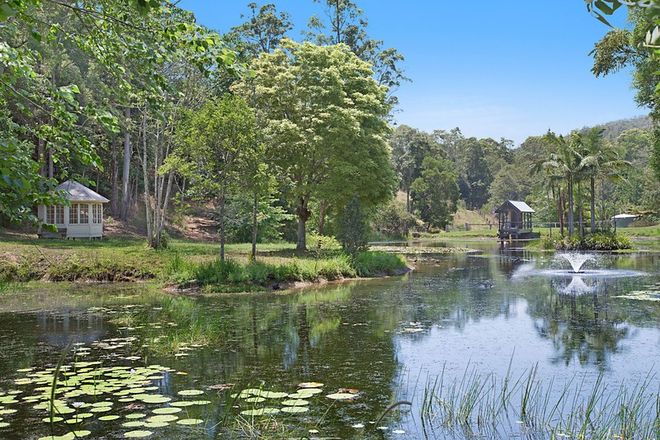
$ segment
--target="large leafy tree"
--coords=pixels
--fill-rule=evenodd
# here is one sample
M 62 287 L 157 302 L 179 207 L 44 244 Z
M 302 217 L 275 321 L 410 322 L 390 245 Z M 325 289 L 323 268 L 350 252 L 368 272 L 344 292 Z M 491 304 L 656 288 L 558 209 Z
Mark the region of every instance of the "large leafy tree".
M 636 99 L 639 104 L 651 109 L 651 115 L 655 124 L 655 134 L 656 140 L 651 161 L 657 177 L 660 181 L 660 73 L 660 16 L 660 4 L 652 0 L 624 1 L 612 0 L 604 1 L 586 1 L 589 9 L 598 19 L 608 25 L 607 16 L 614 14 L 621 6 L 625 5 L 629 6 L 628 17 L 632 29 L 612 29 L 596 44 L 592 53 L 594 58 L 593 73 L 597 76 L 603 76 L 611 74 L 628 67 L 633 68 L 633 84 L 637 91 Z
M 363 60 L 369 62 L 373 67 L 375 77 L 379 84 L 387 86 L 390 92 L 394 92 L 401 83 L 408 80 L 401 65 L 405 57 L 394 48 L 384 48 L 384 41 L 373 39 L 367 34 L 368 21 L 363 12 L 353 0 L 313 0 L 326 8 L 325 19 L 315 15 L 310 19 L 306 35 L 309 40 L 321 45 L 332 45 L 342 43 L 348 45 L 355 54 Z M 390 96 L 391 103 L 396 104 L 398 99 L 394 96 Z
M 493 181 L 493 177 L 481 142 L 475 138 L 470 138 L 465 140 L 462 160 L 459 163 L 461 174 L 459 177 L 459 185 L 461 194 L 467 205 L 470 209 L 479 209 L 485 204 L 489 197 L 488 193 L 490 185 Z
M 444 157 L 445 153 L 441 145 L 429 134 L 405 125 L 401 125 L 395 129 L 390 139 L 393 162 L 400 181 L 399 188 L 406 193 L 406 208 L 408 212 L 412 211 L 410 192 L 413 183 L 421 174 L 423 159 L 428 156 L 437 158 Z
M 281 48 L 269 54 L 263 54 L 251 64 L 253 75 L 236 85 L 235 90 L 250 100 L 257 112 L 258 119 L 263 126 L 270 157 L 284 183 L 288 186 L 287 195 L 294 206 L 298 222 L 297 235 L 297 249 L 306 250 L 306 223 L 310 216 L 310 202 L 323 197 L 337 173 L 342 173 L 343 186 L 333 185 L 342 197 L 355 194 L 363 200 L 373 193 L 388 194 L 378 188 L 390 188 L 394 179 L 378 180 L 379 171 L 390 168 L 390 156 L 386 138 L 389 131 L 386 120 L 390 107 L 386 99 L 387 89 L 373 80 L 371 66 L 357 57 L 346 45 L 320 46 L 309 43 L 300 44 L 284 39 Z M 365 186 L 358 186 L 354 182 L 370 182 Z
M 257 137 L 255 115 L 242 98 L 232 95 L 226 95 L 220 98 L 210 100 L 192 113 L 181 136 L 184 147 L 180 148 L 171 162 L 178 164 L 178 171 L 187 176 L 198 199 L 212 201 L 217 205 L 220 241 L 220 257 L 223 261 L 225 257 L 226 229 L 226 203 L 231 194 L 242 190 L 241 185 L 253 185 L 251 181 L 258 172 L 259 143 Z M 244 174 L 245 170 L 254 170 L 252 175 Z
M 228 40 L 234 42 L 237 46 L 241 55 L 246 58 L 255 57 L 262 53 L 267 53 L 271 52 L 277 48 L 282 40 L 293 27 L 289 15 L 285 12 L 281 12 L 277 11 L 276 5 L 271 3 L 258 6 L 257 3 L 252 2 L 247 5 L 250 11 L 249 15 L 241 17 L 248 19 L 245 22 L 231 29 L 227 37 Z
M 427 156 L 423 161 L 421 175 L 412 183 L 413 205 L 418 211 L 420 218 L 430 227 L 444 228 L 451 220 L 453 214 L 457 208 L 456 204 L 459 197 L 459 190 L 457 182 L 457 177 L 451 162 L 445 159 Z

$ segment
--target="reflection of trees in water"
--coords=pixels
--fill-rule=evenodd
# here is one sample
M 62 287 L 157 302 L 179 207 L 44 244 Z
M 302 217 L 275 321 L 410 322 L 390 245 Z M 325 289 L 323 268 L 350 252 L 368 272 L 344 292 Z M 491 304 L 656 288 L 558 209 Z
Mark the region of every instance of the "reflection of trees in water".
M 441 323 L 444 327 L 450 325 L 460 330 L 464 329 L 469 322 L 478 322 L 483 318 L 508 317 L 512 312 L 515 298 L 495 266 L 497 261 L 493 258 L 480 256 L 478 257 L 463 257 L 458 263 L 454 260 L 447 260 L 443 273 L 436 269 L 429 273 L 424 269 L 410 277 L 411 282 L 399 292 L 391 292 L 400 297 L 401 307 L 407 320 L 419 322 L 427 326 Z
M 620 351 L 620 342 L 630 336 L 630 330 L 623 317 L 611 311 L 609 295 L 603 293 L 606 289 L 606 285 L 596 281 L 590 285 L 586 284 L 590 293 L 580 295 L 574 294 L 557 294 L 557 290 L 569 289 L 574 280 L 568 278 L 559 282 L 555 280 L 552 288 L 546 289 L 544 294 L 529 297 L 529 314 L 536 319 L 535 327 L 539 335 L 550 340 L 556 351 L 554 362 L 563 362 L 568 366 L 574 359 L 583 364 L 593 363 L 606 370 L 611 355 Z M 578 285 L 576 281 L 573 286 Z

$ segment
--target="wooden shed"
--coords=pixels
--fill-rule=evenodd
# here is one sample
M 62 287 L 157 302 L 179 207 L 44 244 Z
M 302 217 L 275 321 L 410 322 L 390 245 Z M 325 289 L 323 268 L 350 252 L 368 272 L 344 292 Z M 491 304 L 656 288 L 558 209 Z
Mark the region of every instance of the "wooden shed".
M 532 216 L 535 211 L 524 202 L 519 201 L 508 200 L 495 210 L 498 218 L 498 237 L 501 239 L 525 239 L 534 237 L 533 228 Z
M 43 229 L 39 231 L 39 236 L 46 238 L 101 238 L 103 234 L 103 212 L 104 204 L 109 202 L 109 200 L 91 189 L 73 180 L 69 180 L 59 185 L 55 190 L 64 192 L 68 205 L 38 206 L 38 217 L 43 223 L 56 226 L 57 232 L 48 231 Z

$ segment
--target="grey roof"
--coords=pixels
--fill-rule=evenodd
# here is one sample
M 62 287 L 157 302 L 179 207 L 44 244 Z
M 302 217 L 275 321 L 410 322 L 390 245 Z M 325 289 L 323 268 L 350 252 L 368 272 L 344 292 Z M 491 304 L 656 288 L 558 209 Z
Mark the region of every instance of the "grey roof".
M 78 182 L 72 180 L 68 180 L 60 184 L 56 189 L 59 191 L 65 191 L 65 196 L 67 200 L 74 202 L 95 202 L 106 203 L 110 201 L 96 192 Z
M 524 202 L 523 201 L 519 201 L 507 200 L 501 207 L 496 210 L 496 213 L 503 206 L 508 203 L 510 204 L 520 212 L 525 213 L 534 213 L 535 211 Z

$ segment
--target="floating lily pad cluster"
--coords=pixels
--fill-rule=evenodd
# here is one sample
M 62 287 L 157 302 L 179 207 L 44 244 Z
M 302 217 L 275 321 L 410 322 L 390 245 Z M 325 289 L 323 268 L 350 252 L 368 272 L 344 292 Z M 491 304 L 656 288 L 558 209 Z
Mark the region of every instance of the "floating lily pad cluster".
M 293 393 L 266 390 L 253 388 L 245 389 L 238 393 L 232 394 L 231 398 L 241 400 L 241 408 L 248 408 L 240 410 L 240 414 L 244 416 L 258 416 L 273 415 L 281 413 L 296 414 L 300 414 L 309 411 L 310 400 L 323 394 L 323 390 L 324 384 L 317 382 L 306 382 L 298 385 L 297 391 Z M 340 401 L 355 400 L 358 396 L 358 390 L 339 389 L 337 392 L 325 395 L 325 397 L 332 400 Z
M 0 391 L 0 438 L 4 429 L 11 429 L 16 420 L 12 420 L 16 412 L 32 411 L 46 424 L 54 424 L 54 431 L 60 435 L 42 437 L 40 440 L 52 439 L 65 440 L 89 436 L 99 424 L 111 423 L 113 429 L 119 425 L 125 429 L 123 435 L 127 438 L 143 438 L 153 434 L 152 429 L 163 428 L 171 425 L 194 426 L 202 424 L 204 420 L 188 417 L 186 408 L 208 405 L 212 402 L 203 398 L 204 391 L 191 389 L 179 391 L 176 401 L 171 397 L 160 394 L 158 384 L 166 375 L 179 373 L 173 369 L 159 365 L 139 366 L 107 366 L 108 360 L 114 357 L 132 360 L 131 356 L 119 356 L 118 351 L 131 343 L 131 338 L 101 340 L 92 344 L 92 348 L 79 345 L 75 347 L 76 361 L 57 369 L 53 367 L 40 370 L 29 368 L 18 370 L 21 376 L 13 380 L 15 389 Z M 82 361 L 93 349 L 113 353 L 113 356 L 105 356 L 103 361 Z M 54 397 L 50 399 L 54 374 L 59 374 Z M 44 431 L 49 431 L 51 427 L 44 425 Z

